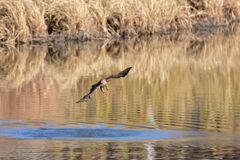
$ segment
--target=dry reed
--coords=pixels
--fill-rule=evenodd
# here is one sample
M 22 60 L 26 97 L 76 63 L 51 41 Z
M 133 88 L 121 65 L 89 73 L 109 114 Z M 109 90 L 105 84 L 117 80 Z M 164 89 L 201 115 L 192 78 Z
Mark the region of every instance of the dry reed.
M 0 0 L 0 39 L 2 43 L 21 42 L 30 42 L 61 41 L 72 40 L 85 41 L 97 38 L 123 38 L 156 33 L 165 33 L 172 30 L 186 29 L 216 26 L 227 26 L 233 22 L 239 20 L 240 16 L 240 2 L 232 0 L 205 0 L 195 1 L 191 0 L 175 1 L 153 0 L 148 1 L 142 0 L 125 0 L 121 1 L 113 0 L 108 1 L 102 0 L 58 0 L 54 1 L 50 0 Z
M 20 0 L 22 1 L 14 0 L 1 0 L 0 3 L 0 36 L 1 42 L 9 42 L 7 43 L 16 42 L 27 42 L 32 41 L 35 39 L 46 39 L 47 34 L 46 33 L 46 26 L 44 20 L 44 13 L 42 9 L 41 11 L 40 5 L 38 5 L 34 2 L 30 0 Z

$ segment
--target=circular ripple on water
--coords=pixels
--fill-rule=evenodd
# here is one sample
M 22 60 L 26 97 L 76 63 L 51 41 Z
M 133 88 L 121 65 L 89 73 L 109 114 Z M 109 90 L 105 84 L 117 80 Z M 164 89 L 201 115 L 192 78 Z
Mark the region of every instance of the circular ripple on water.
M 88 128 L 66 127 L 1 127 L 1 130 L 5 132 L 0 132 L 0 136 L 9 136 L 17 138 L 30 139 L 68 139 L 91 140 L 137 140 L 160 139 L 164 139 L 181 138 L 182 133 L 178 131 L 167 130 L 155 129 L 150 130 L 138 129 L 132 129 L 110 128 Z

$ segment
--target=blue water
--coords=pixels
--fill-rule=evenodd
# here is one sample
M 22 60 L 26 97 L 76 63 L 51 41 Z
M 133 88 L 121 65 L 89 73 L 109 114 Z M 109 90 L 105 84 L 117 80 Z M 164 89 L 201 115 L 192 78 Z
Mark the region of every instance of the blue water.
M 47 127 L 33 127 L 27 126 L 31 122 L 4 120 L 0 120 L 1 124 L 0 129 L 0 136 L 5 136 L 17 138 L 22 139 L 64 139 L 87 140 L 143 140 L 159 140 L 163 139 L 182 138 L 187 136 L 187 132 L 191 136 L 197 133 L 199 136 L 200 132 L 186 131 L 182 131 L 158 129 L 133 129 L 121 126 L 112 125 L 90 124 L 69 125 L 65 124 L 64 127 L 55 126 Z M 15 126 L 8 126 L 9 123 L 15 123 Z M 22 122 L 18 123 L 15 122 Z

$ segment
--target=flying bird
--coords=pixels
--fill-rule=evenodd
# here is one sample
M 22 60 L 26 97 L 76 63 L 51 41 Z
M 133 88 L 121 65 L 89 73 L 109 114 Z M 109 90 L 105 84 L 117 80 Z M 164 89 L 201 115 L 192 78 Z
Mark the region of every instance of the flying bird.
M 103 89 L 105 86 L 107 90 L 108 90 L 107 86 L 106 86 L 108 82 L 112 79 L 117 78 L 125 77 L 131 69 L 133 67 L 129 67 L 122 71 L 117 74 L 111 75 L 106 78 L 102 79 L 97 83 L 91 86 L 93 87 L 89 90 L 91 91 L 81 99 L 75 103 L 84 102 L 88 101 L 91 97 L 93 97 L 94 92 L 99 88 L 100 88 L 100 90 L 104 93 L 106 93 Z

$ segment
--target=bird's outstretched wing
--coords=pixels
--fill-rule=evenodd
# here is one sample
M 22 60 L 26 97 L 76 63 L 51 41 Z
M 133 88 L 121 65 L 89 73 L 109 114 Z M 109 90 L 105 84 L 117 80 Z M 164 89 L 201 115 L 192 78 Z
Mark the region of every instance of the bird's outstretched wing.
M 101 86 L 101 80 L 96 84 L 92 85 L 92 89 L 91 87 L 90 92 L 81 99 L 75 103 L 83 102 L 86 102 L 87 101 L 92 97 L 93 97 L 94 92 Z M 129 67 L 117 74 L 111 75 L 104 79 L 107 81 L 108 81 L 113 78 L 116 78 L 125 77 L 128 73 L 132 67 Z
M 130 67 L 126 68 L 126 69 L 122 71 L 117 74 L 111 75 L 106 78 L 104 78 L 108 81 L 113 78 L 118 78 L 125 77 L 128 73 L 132 67 Z
M 92 89 L 91 87 L 90 92 L 81 99 L 75 103 L 83 102 L 86 102 L 87 101 L 92 97 L 93 97 L 94 92 L 100 87 L 101 83 L 97 82 L 99 83 L 92 85 Z

